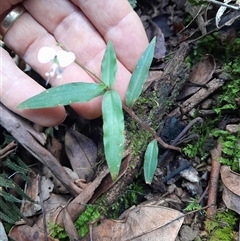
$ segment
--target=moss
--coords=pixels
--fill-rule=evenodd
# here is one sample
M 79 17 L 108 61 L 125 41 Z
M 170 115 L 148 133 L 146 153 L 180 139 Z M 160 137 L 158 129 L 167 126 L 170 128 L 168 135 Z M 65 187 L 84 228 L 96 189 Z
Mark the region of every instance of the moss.
M 122 212 L 137 204 L 138 202 L 139 197 L 141 197 L 143 191 L 142 184 L 138 182 L 133 182 L 133 183 L 129 185 L 124 193 L 108 208 L 107 217 L 109 218 L 118 219 Z
M 220 161 L 222 164 L 230 166 L 232 170 L 238 172 L 239 170 L 240 148 L 239 150 L 239 148 L 240 128 L 237 133 L 236 136 L 229 132 L 217 129 L 218 130 L 213 130 L 212 135 L 218 138 L 219 138 L 219 140 L 222 144 L 222 155 Z
M 130 138 L 131 141 L 130 146 L 129 146 L 132 151 L 132 153 L 130 153 L 134 156 L 137 156 L 141 154 L 143 149 L 144 150 L 145 150 L 150 139 L 151 135 L 150 133 L 140 127 L 139 126 L 134 120 L 130 120 L 130 122 L 128 126 L 129 130 Z
M 65 230 L 56 223 L 53 223 L 49 222 L 48 225 L 49 234 L 52 238 L 56 238 L 60 241 L 68 241 L 69 239 L 67 235 Z
M 211 241 L 216 241 L 214 240 L 223 241 L 230 241 L 234 240 L 234 227 L 236 224 L 237 220 L 236 215 L 237 214 L 230 210 L 226 210 L 228 211 L 218 211 L 214 219 L 205 221 L 205 228 L 209 235 L 208 240 Z
M 77 230 L 80 238 L 82 238 L 86 234 L 88 233 L 89 225 L 90 222 L 96 220 L 100 217 L 100 214 L 97 207 L 99 206 L 97 205 L 87 205 L 87 207 L 84 212 L 80 215 L 74 223 Z
M 147 117 L 147 122 L 150 126 L 153 122 L 154 124 L 153 117 L 154 119 L 152 112 L 150 111 L 158 106 L 158 99 L 156 91 L 152 91 L 150 97 L 146 96 L 140 96 L 137 100 L 134 105 L 134 111 L 137 116 L 145 121 L 144 119 Z

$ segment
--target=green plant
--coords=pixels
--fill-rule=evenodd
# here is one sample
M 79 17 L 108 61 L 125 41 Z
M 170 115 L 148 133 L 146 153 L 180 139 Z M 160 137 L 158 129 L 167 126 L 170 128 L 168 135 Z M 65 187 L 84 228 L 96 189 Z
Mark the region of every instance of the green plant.
M 239 149 L 240 130 L 240 129 L 240 127 L 236 136 L 232 134 L 227 131 L 219 130 L 218 129 L 213 131 L 212 134 L 215 137 L 219 138 L 219 140 L 222 144 L 222 156 L 220 160 L 221 163 L 225 165 L 231 166 L 231 169 L 234 171 L 239 171 L 240 147 Z
M 226 42 L 225 56 L 226 56 L 227 61 L 224 62 L 223 69 L 228 75 L 229 79 L 229 81 L 222 86 L 220 95 L 219 96 L 216 102 L 216 105 L 214 109 L 217 113 L 221 113 L 222 110 L 230 109 L 231 110 L 236 110 L 237 108 L 236 101 L 235 99 L 240 96 L 240 64 L 239 66 L 240 59 L 238 55 L 237 54 L 239 50 L 240 52 L 240 38 L 236 38 L 234 41 L 230 42 Z
M 240 96 L 240 79 L 236 79 L 231 81 L 230 82 L 225 84 L 222 88 L 222 92 L 219 97 L 218 97 L 216 106 L 214 109 L 217 114 L 221 112 L 223 110 L 235 110 L 238 108 L 235 99 Z M 240 72 L 240 67 L 239 69 L 239 74 Z
M 85 102 L 103 94 L 102 108 L 103 126 L 103 139 L 105 156 L 113 180 L 116 180 L 119 170 L 124 148 L 124 121 L 122 108 L 129 114 L 144 128 L 151 133 L 154 138 L 162 145 L 165 144 L 157 135 L 154 130 L 144 123 L 135 115 L 131 109 L 142 92 L 143 85 L 148 76 L 148 72 L 153 58 L 156 37 L 150 43 L 139 60 L 132 74 L 126 94 L 126 105 L 121 103 L 119 95 L 113 88 L 117 67 L 117 63 L 116 56 L 111 43 L 108 42 L 101 66 L 101 78 L 98 77 L 84 67 L 80 63 L 76 63 L 86 71 L 97 79 L 100 83 L 84 83 L 80 82 L 76 83 L 71 83 L 51 88 L 25 101 L 18 106 L 18 108 L 45 108 L 60 105 L 67 105 L 74 102 Z M 43 47 L 39 52 L 39 62 L 44 63 L 51 60 L 53 64 L 50 72 L 46 73 L 47 76 L 59 77 L 62 72 L 62 67 L 70 63 L 75 60 L 73 53 L 67 52 L 62 50 L 56 53 L 55 50 L 49 51 L 49 47 Z M 150 152 L 146 152 L 144 169 L 148 175 L 146 178 L 146 182 L 151 183 L 154 173 L 157 161 L 157 157 Z M 149 143 L 150 147 L 154 142 L 154 150 L 158 149 L 156 141 Z M 47 51 L 51 53 L 50 57 L 46 57 Z M 168 146 L 170 148 L 177 150 L 180 148 Z M 69 60 L 64 59 L 69 56 Z M 65 58 L 59 58 L 64 55 Z
M 89 230 L 89 223 L 92 221 L 97 220 L 100 216 L 100 214 L 96 205 L 87 205 L 87 206 L 83 213 L 78 217 L 74 223 L 74 227 L 75 226 L 80 238 L 84 237 L 88 232 Z M 60 241 L 69 241 L 69 238 L 65 230 L 58 224 L 49 222 L 48 225 L 49 235 L 54 238 L 56 238 Z
M 225 211 L 218 211 L 216 215 L 213 220 L 209 220 L 205 221 L 205 226 L 207 233 L 208 231 L 209 239 L 207 240 L 212 241 L 216 241 L 214 240 L 223 241 L 232 241 L 234 240 L 233 235 L 233 229 L 236 224 L 237 220 L 236 215 L 233 211 L 229 210 Z
M 60 241 L 68 241 L 69 239 L 64 229 L 61 227 L 56 223 L 54 223 L 48 222 L 48 226 L 49 234 L 52 238 L 56 238 Z
M 191 130 L 191 134 L 194 134 L 198 136 L 197 142 L 196 140 L 193 144 L 188 144 L 182 149 L 184 154 L 190 158 L 193 158 L 197 156 L 201 158 L 201 160 L 205 160 L 208 155 L 209 155 L 209 151 L 213 148 L 215 143 L 213 139 L 214 138 L 211 138 L 210 134 L 212 130 L 218 121 L 218 117 L 214 118 L 216 119 L 208 119 L 206 118 L 201 126 L 193 126 Z
M 11 179 L 4 173 L 3 173 L 1 174 L 0 175 L 0 187 L 1 185 L 0 194 L 0 220 L 4 220 L 6 222 L 13 224 L 21 218 L 25 219 L 25 218 L 20 211 L 18 206 L 22 201 L 21 199 L 14 196 L 7 191 L 11 189 L 17 193 L 20 196 L 31 202 L 33 202 L 15 182 Z
M 126 191 L 111 205 L 110 210 L 111 211 L 106 214 L 109 218 L 118 218 L 121 213 L 131 207 L 137 203 L 139 196 L 141 196 L 143 191 L 142 187 L 138 182 L 134 182 L 128 186 Z
M 128 0 L 130 4 L 132 7 L 133 8 L 135 8 L 137 4 L 137 0 Z
M 87 234 L 89 229 L 89 222 L 97 220 L 100 216 L 100 214 L 98 210 L 97 206 L 89 205 L 88 204 L 85 210 L 77 219 L 74 224 L 78 232 L 80 238 L 81 238 Z
M 189 211 L 198 210 L 202 208 L 200 204 L 198 203 L 197 199 L 191 198 L 191 200 L 184 210 L 185 211 Z
M 23 216 L 19 209 L 19 206 L 22 202 L 23 198 L 33 203 L 33 200 L 29 198 L 21 188 L 14 182 L 12 178 L 17 174 L 23 180 L 27 182 L 29 181 L 28 176 L 31 170 L 19 157 L 12 152 L 7 156 L 1 160 L 1 169 L 2 173 L 0 175 L 0 220 L 2 220 L 9 224 L 13 224 L 21 218 L 25 219 L 24 214 Z M 5 140 L 1 147 L 1 148 L 7 144 L 13 141 L 12 136 L 5 134 Z M 11 190 L 19 196 L 14 196 L 8 191 Z M 6 173 L 13 172 L 11 175 Z

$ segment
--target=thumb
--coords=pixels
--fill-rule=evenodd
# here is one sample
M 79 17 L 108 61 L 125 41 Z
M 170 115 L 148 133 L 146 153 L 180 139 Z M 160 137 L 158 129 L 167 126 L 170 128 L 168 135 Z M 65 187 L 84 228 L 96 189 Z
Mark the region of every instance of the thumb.
M 43 91 L 45 89 L 19 69 L 5 50 L 1 48 L 2 56 L 2 61 L 0 62 L 0 66 L 1 84 L 0 101 L 8 108 L 14 112 L 34 122 L 44 126 L 52 126 L 56 125 L 60 123 L 64 120 L 65 116 L 65 111 L 64 107 L 58 106 L 53 108 L 37 109 L 17 109 L 18 105 L 25 100 Z

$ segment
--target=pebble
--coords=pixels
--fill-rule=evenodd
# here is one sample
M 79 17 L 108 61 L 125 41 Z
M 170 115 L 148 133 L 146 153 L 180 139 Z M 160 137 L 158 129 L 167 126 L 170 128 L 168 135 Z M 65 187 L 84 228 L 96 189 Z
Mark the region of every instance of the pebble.
M 238 133 L 239 127 L 240 129 L 240 124 L 228 124 L 227 126 L 226 124 L 226 129 L 229 133 L 234 134 Z
M 194 230 L 188 226 L 184 225 L 183 225 L 180 231 L 180 240 L 183 241 L 191 241 L 195 239 L 198 235 L 198 231 L 196 230 Z
M 201 107 L 202 109 L 206 110 L 211 108 L 213 103 L 213 100 L 211 99 L 206 99 L 206 100 L 202 102 Z
M 180 176 L 191 182 L 196 183 L 197 183 L 201 180 L 200 179 L 198 175 L 198 172 L 194 169 L 196 168 L 190 167 L 180 172 Z

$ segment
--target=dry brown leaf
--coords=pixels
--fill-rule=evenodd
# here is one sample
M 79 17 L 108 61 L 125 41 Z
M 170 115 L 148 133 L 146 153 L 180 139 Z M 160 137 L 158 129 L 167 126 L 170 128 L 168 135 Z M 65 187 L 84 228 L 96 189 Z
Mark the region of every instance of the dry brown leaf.
M 207 88 L 202 88 L 189 98 L 186 100 L 181 104 L 174 110 L 169 114 L 167 115 L 169 116 L 173 116 L 178 117 L 189 112 L 202 101 L 205 99 L 214 92 L 221 87 L 224 83 L 225 82 L 220 79 L 217 79 L 215 78 L 208 83 L 207 84 Z
M 65 139 L 65 145 L 66 153 L 70 161 L 72 168 L 78 175 L 79 179 L 85 179 L 87 182 L 92 181 L 94 173 L 94 168 L 96 163 L 97 153 L 97 148 L 94 142 L 90 139 L 76 131 L 72 129 L 70 129 L 66 132 Z
M 144 241 L 148 240 L 155 241 L 174 241 L 184 220 L 182 213 L 178 211 L 164 207 L 151 205 L 139 205 L 139 206 L 131 208 L 123 213 L 120 220 L 113 220 L 107 219 L 103 221 L 100 225 L 94 228 L 92 233 L 94 241 L 110 240 L 119 241 Z M 83 240 L 88 240 L 86 236 Z
M 143 88 L 143 92 L 154 82 L 159 80 L 162 76 L 163 75 L 163 71 L 155 70 L 150 70 L 149 73 L 147 80 L 146 80 Z
M 55 138 L 53 136 L 49 136 L 48 139 L 47 145 L 46 147 L 53 156 L 58 160 L 60 160 L 63 146 L 62 143 L 61 143 Z
M 207 56 L 194 66 L 191 73 L 190 72 L 189 80 L 190 84 L 203 85 L 205 84 L 211 79 L 216 67 L 216 65 L 214 57 L 211 55 L 207 55 Z M 192 86 L 188 84 L 184 86 L 180 93 L 178 97 L 178 100 L 180 100 L 184 99 L 189 96 L 197 92 L 200 88 L 201 87 L 193 86 Z
M 46 181 L 46 186 L 45 184 L 41 184 L 42 188 L 42 190 L 46 189 L 48 185 L 49 192 L 62 193 L 69 193 L 69 191 L 55 176 L 47 167 L 44 167 L 42 172 L 44 176 L 47 180 Z M 70 169 L 70 168 L 63 166 L 64 169 L 74 183 L 78 178 L 78 174 Z M 51 189 L 51 185 L 52 183 L 53 187 Z M 40 181 L 43 182 L 43 180 Z M 43 186 L 45 185 L 46 187 Z M 48 182 L 50 183 L 47 183 Z
M 10 111 L 4 106 L 0 102 L 0 109 L 1 113 L 0 117 L 1 125 L 9 132 L 10 132 L 13 137 L 31 154 L 52 172 L 58 180 L 60 180 L 64 185 L 64 186 L 68 188 L 70 192 L 74 197 L 78 195 L 81 191 L 71 180 L 69 176 L 63 168 L 58 161 L 43 145 L 45 145 L 45 140 L 42 134 L 37 132 L 36 130 L 21 118 Z
M 240 214 L 240 174 L 232 172 L 229 166 L 222 166 L 221 169 L 221 176 L 224 186 L 223 196 L 223 200 L 225 204 L 229 209 L 233 210 L 239 214 Z
M 50 210 L 58 207 L 61 205 L 65 204 L 70 198 L 70 196 L 66 195 L 62 196 L 60 195 L 56 195 L 52 193 L 53 189 L 54 186 L 52 181 L 45 176 L 44 176 L 40 178 L 38 177 L 40 176 L 33 173 L 30 176 L 30 181 L 26 183 L 25 188 L 25 192 L 32 200 L 36 201 L 36 203 L 23 200 L 23 202 L 21 206 L 21 212 L 24 216 L 29 217 L 36 215 L 42 208 L 40 205 L 40 198 L 39 193 L 41 193 L 41 198 L 44 204 L 44 210 L 48 209 Z M 59 185 L 63 185 L 60 183 L 59 181 Z M 39 183 L 39 179 L 40 181 L 40 186 Z
M 38 194 L 39 192 L 38 187 L 39 187 L 38 178 L 40 177 L 33 172 L 31 172 L 31 173 L 29 176 L 29 182 L 26 182 L 24 190 L 27 196 L 29 197 L 36 202 L 39 201 Z M 22 203 L 21 208 L 20 210 L 23 215 L 27 217 L 32 216 L 38 211 L 42 208 L 38 205 L 40 204 L 29 202 L 29 201 L 24 199 Z
M 39 229 L 35 227 L 31 227 L 27 225 L 15 225 L 10 231 L 8 236 L 15 240 L 20 241 L 35 241 L 33 240 L 40 241 L 46 241 L 44 233 L 39 230 Z M 53 239 L 55 238 L 48 237 L 48 241 L 58 241 L 58 239 Z
M 117 179 L 114 183 L 111 177 L 110 173 L 104 178 L 98 188 L 96 189 L 92 198 L 90 201 L 90 203 L 92 203 L 96 201 L 100 196 L 108 190 L 115 184 L 116 184 L 118 180 L 120 180 L 122 176 L 126 173 L 126 171 L 129 166 L 129 162 L 131 158 L 131 156 L 127 154 L 126 155 L 123 159 L 121 163 L 119 174 Z M 116 195 L 119 195 L 119 193 L 116 193 Z
M 74 225 L 73 221 L 70 216 L 67 210 L 65 208 L 64 211 L 64 220 L 63 218 L 64 229 L 68 235 L 69 239 L 71 240 L 69 241 L 75 241 L 80 240 L 78 233 L 75 226 Z
M 166 49 L 164 35 L 161 30 L 156 23 L 155 23 L 149 18 L 148 17 L 145 21 L 145 27 L 146 33 L 148 37 L 149 40 L 152 40 L 153 37 L 156 37 L 156 42 L 155 47 L 154 58 L 156 59 L 160 59 L 164 58 L 166 53 Z
M 62 227 L 64 227 L 64 229 L 69 230 L 69 228 L 65 226 L 66 216 L 66 212 L 73 221 L 75 221 L 78 217 L 85 209 L 88 202 L 92 197 L 94 192 L 99 185 L 102 181 L 105 176 L 109 173 L 109 172 L 108 168 L 98 175 L 94 181 L 88 185 L 88 187 L 81 192 L 83 193 L 80 194 L 74 199 L 70 201 L 71 196 L 63 195 L 59 195 L 51 193 L 50 198 L 44 202 L 44 206 L 46 217 L 47 222 L 56 223 L 57 223 Z M 35 225 L 38 229 L 43 230 L 43 218 L 41 215 L 35 224 Z

